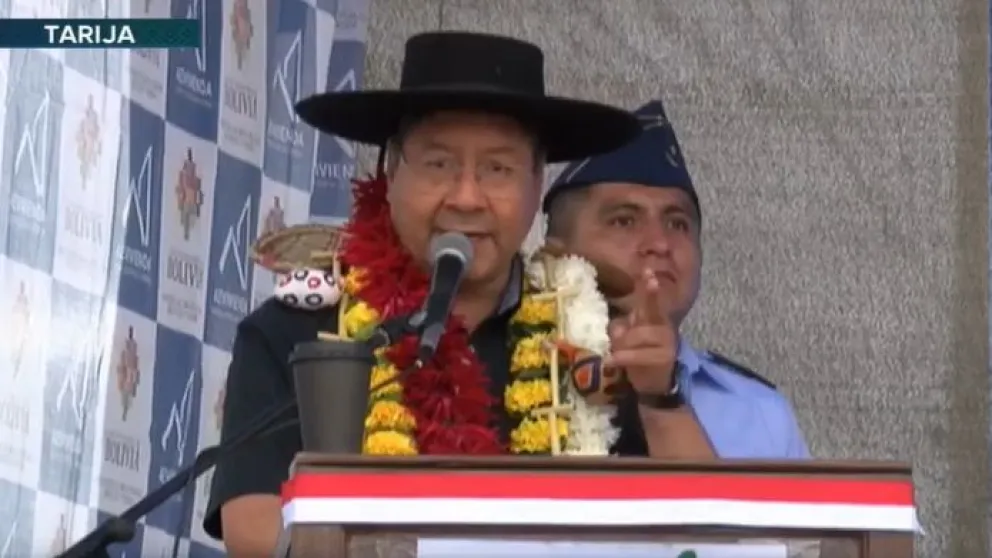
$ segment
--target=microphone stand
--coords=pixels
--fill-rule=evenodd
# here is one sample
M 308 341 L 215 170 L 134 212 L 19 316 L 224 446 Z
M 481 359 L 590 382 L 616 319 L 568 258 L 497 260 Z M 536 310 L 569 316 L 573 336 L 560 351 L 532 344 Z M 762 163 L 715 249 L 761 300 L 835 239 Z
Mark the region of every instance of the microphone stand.
M 278 419 L 293 410 L 297 404 L 294 399 L 282 404 L 259 417 L 236 436 L 226 442 L 205 448 L 197 454 L 192 464 L 182 469 L 171 478 L 139 500 L 119 515 L 109 519 L 57 556 L 57 558 L 109 558 L 108 547 L 113 544 L 127 543 L 133 539 L 138 521 L 163 504 L 213 467 L 231 451 L 279 426 Z M 409 316 L 398 317 L 382 322 L 367 343 L 371 351 L 391 344 L 403 335 L 418 332 L 424 316 L 422 312 Z M 396 380 L 395 378 L 370 388 L 370 393 Z
M 86 536 L 58 555 L 58 558 L 109 558 L 108 545 L 129 542 L 134 536 L 137 522 L 143 517 L 163 504 L 218 463 L 227 453 L 263 434 L 272 427 L 281 416 L 291 411 L 296 405 L 295 400 L 290 400 L 258 418 L 239 434 L 225 443 L 208 447 L 198 453 L 192 464 L 184 468 L 160 486 L 147 494 L 118 516 L 110 518 Z

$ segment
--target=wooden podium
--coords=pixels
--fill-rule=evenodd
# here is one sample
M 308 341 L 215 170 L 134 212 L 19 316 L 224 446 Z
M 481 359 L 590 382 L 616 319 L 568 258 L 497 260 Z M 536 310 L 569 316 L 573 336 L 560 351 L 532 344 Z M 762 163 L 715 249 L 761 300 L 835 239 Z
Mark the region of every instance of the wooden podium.
M 478 539 L 479 550 L 489 541 L 549 541 L 621 544 L 655 542 L 744 544 L 770 540 L 779 545 L 812 541 L 814 552 L 788 555 L 830 558 L 911 558 L 917 525 L 910 467 L 896 463 L 756 462 L 670 463 L 638 458 L 518 457 L 480 458 L 376 458 L 299 454 L 283 491 L 285 528 L 283 554 L 298 558 L 415 558 L 426 554 L 424 541 L 443 539 Z M 610 550 L 603 558 L 625 558 L 622 550 Z M 495 558 L 500 551 L 481 551 L 476 555 Z

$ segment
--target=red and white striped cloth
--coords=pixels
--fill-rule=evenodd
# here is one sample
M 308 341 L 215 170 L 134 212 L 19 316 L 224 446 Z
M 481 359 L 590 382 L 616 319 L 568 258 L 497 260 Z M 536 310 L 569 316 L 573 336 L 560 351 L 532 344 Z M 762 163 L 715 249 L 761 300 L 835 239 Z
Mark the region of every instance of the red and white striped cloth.
M 908 480 L 852 480 L 773 475 L 707 474 L 661 475 L 618 474 L 457 471 L 378 472 L 367 471 L 302 473 L 283 486 L 284 524 L 330 523 L 353 524 L 619 526 L 709 525 L 763 528 L 877 530 L 911 532 L 918 531 L 912 483 Z

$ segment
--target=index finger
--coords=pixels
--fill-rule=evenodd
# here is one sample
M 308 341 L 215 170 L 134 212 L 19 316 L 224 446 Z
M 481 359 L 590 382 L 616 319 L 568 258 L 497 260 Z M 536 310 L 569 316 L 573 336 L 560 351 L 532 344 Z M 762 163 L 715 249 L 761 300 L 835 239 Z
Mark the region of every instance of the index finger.
M 668 323 L 669 319 L 664 300 L 661 293 L 660 283 L 652 271 L 646 271 L 642 280 L 643 294 L 641 306 L 641 314 L 646 322 L 655 325 L 664 325 Z

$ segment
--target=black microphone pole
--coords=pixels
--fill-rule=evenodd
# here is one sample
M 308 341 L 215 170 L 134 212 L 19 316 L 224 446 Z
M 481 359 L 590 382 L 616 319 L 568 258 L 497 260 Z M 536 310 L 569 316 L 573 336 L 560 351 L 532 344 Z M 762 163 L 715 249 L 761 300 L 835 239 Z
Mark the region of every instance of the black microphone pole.
M 448 232 L 435 237 L 431 241 L 429 248 L 429 256 L 433 266 L 430 288 L 424 303 L 423 318 L 418 325 L 420 336 L 417 358 L 418 367 L 426 364 L 434 355 L 443 334 L 457 294 L 459 286 L 474 257 L 474 249 L 471 241 L 464 233 Z
M 126 543 L 133 539 L 138 521 L 163 504 L 213 467 L 230 452 L 275 428 L 282 426 L 277 420 L 294 409 L 297 404 L 294 398 L 260 416 L 237 435 L 223 443 L 208 447 L 197 454 L 192 464 L 178 471 L 174 476 L 139 500 L 119 515 L 109 519 L 57 556 L 57 558 L 109 558 L 108 547 L 112 544 Z M 393 318 L 381 324 L 368 342 L 371 351 L 395 342 L 400 336 L 416 332 L 423 314 Z M 370 391 L 375 391 L 382 386 L 371 386 Z M 384 385 L 397 380 L 392 379 L 382 384 Z
M 227 453 L 263 434 L 278 423 L 279 418 L 291 411 L 296 405 L 296 400 L 290 400 L 261 416 L 239 434 L 225 443 L 208 447 L 198 453 L 192 464 L 184 468 L 160 486 L 149 493 L 119 515 L 109 519 L 60 554 L 56 558 L 103 558 L 109 556 L 107 549 L 111 544 L 128 543 L 134 536 L 137 522 L 143 517 L 163 504 L 218 463 Z

